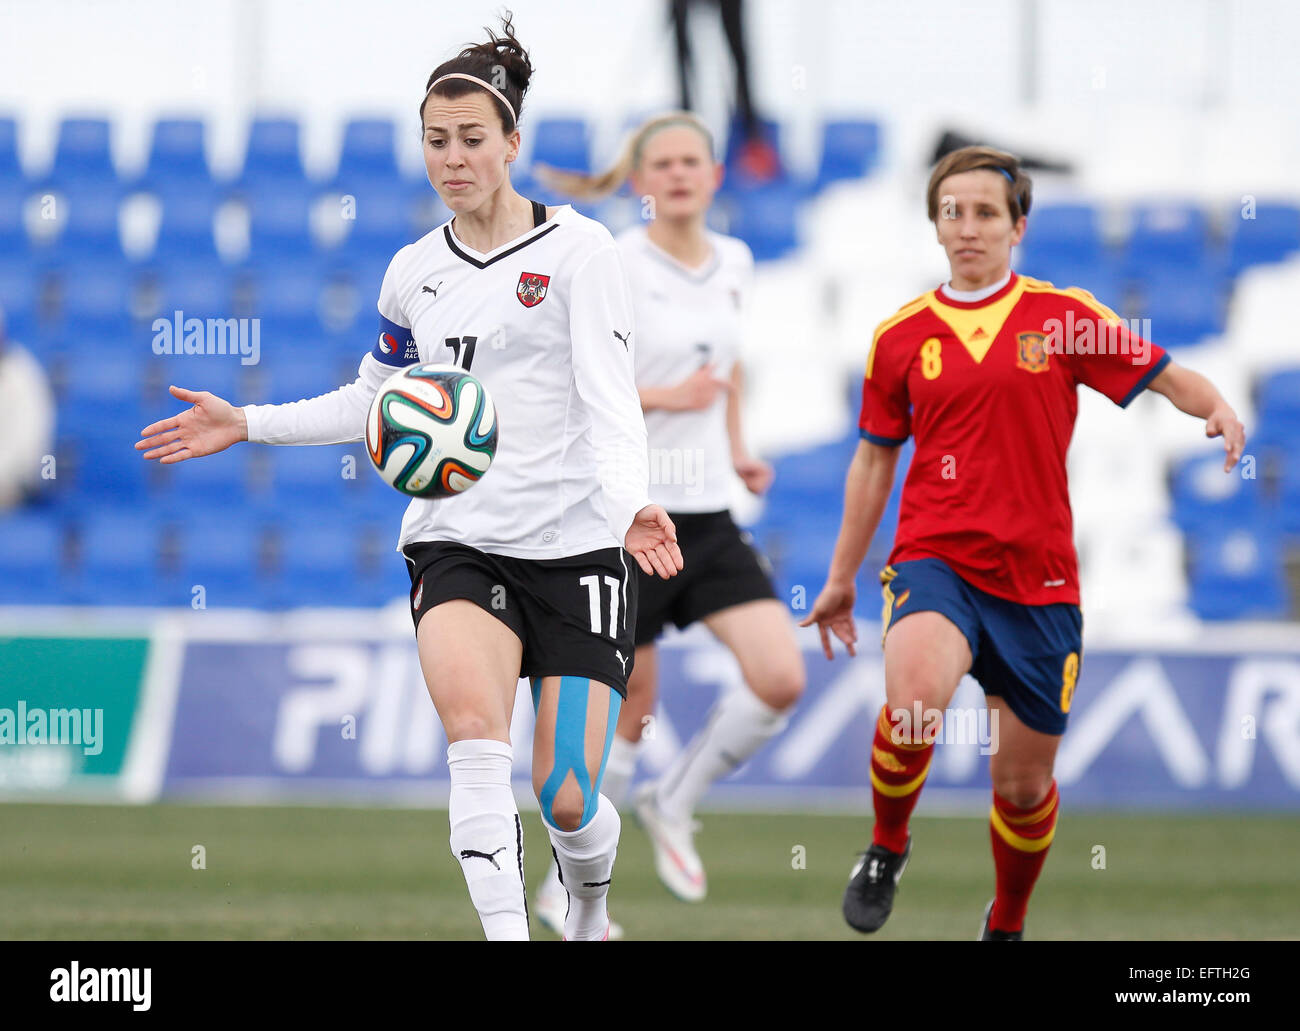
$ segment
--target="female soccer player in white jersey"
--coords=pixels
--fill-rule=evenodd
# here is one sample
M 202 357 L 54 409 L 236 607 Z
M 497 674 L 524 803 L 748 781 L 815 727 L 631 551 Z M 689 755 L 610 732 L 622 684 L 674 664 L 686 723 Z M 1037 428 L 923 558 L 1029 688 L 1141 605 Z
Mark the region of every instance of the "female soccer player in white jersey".
M 683 566 L 672 521 L 648 496 L 645 431 L 635 387 L 630 337 L 633 315 L 616 247 L 607 229 L 566 207 L 547 209 L 516 194 L 507 173 L 521 142 L 516 123 L 533 68 L 507 16 L 502 36 L 465 49 L 431 73 L 420 111 L 428 178 L 455 218 L 396 254 L 380 287 L 378 343 L 362 360 L 357 380 L 327 395 L 290 404 L 235 407 L 209 393 L 172 388 L 192 409 L 143 430 L 145 457 L 174 462 L 214 453 L 244 439 L 270 444 L 324 444 L 361 440 L 368 405 L 393 370 L 417 362 L 456 362 L 482 380 L 501 414 L 500 444 L 490 474 L 464 495 L 439 501 L 413 500 L 404 518 L 399 545 L 410 570 L 412 610 L 422 670 L 449 742 L 451 844 L 488 939 L 528 938 L 521 826 L 511 788 L 510 718 L 519 677 L 529 677 L 537 710 L 532 779 L 570 899 L 564 931 L 569 939 L 603 939 L 609 930 L 605 904 L 620 828 L 618 812 L 599 791 L 632 655 L 637 589 L 627 552 L 647 576 L 671 577 Z
M 741 427 L 741 309 L 752 279 L 753 257 L 744 242 L 708 230 L 705 218 L 724 170 L 714 160 L 710 133 L 698 119 L 686 113 L 672 113 L 650 120 L 635 133 L 617 165 L 598 178 L 550 172 L 555 185 L 579 197 L 595 197 L 616 189 L 628 176 L 651 217 L 617 237 L 637 315 L 636 378 L 648 432 L 652 499 L 666 507 L 678 531 L 687 570 L 665 586 L 642 574 L 636 632 L 636 660 L 606 770 L 606 789 L 617 800 L 632 776 L 646 716 L 655 710 L 656 640 L 669 621 L 681 628 L 700 621 L 735 655 L 746 685 L 720 698 L 706 724 L 657 782 L 636 793 L 636 813 L 653 842 L 657 871 L 668 889 L 686 902 L 706 896 L 706 876 L 693 841 L 693 812 L 710 784 L 739 766 L 784 726 L 784 714 L 803 693 L 804 670 L 788 614 L 777 599 L 762 560 L 729 514 L 730 473 L 734 469 L 751 492 L 762 493 L 772 481 L 771 467 L 749 455 Z M 553 871 L 537 902 L 544 921 L 564 896 Z

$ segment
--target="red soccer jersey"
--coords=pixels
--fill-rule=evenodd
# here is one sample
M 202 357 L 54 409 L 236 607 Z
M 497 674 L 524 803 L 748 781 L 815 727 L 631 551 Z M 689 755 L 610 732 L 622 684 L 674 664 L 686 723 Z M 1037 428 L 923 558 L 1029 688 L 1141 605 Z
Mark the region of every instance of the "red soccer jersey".
M 1077 384 L 1086 384 L 1124 407 L 1169 363 L 1164 351 L 1134 332 L 1086 291 L 1013 275 L 1006 286 L 982 302 L 953 301 L 934 290 L 909 303 L 877 328 L 867 362 L 860 427 L 863 438 L 878 444 L 897 446 L 913 435 L 916 448 L 903 489 L 898 526 L 890 563 L 925 557 L 941 558 L 968 583 L 993 595 L 1023 604 L 1079 603 L 1079 585 L 1067 483 L 1066 456 L 1077 412 Z

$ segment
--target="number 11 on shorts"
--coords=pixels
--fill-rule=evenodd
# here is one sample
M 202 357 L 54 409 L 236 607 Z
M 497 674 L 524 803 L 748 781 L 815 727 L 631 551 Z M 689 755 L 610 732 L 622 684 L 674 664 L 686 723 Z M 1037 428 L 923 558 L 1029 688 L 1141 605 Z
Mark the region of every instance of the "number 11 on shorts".
M 600 615 L 600 584 L 601 578 L 597 573 L 579 578 L 579 584 L 587 589 L 589 596 L 589 607 L 592 633 L 602 634 Z M 620 581 L 612 576 L 606 575 L 603 579 L 610 589 L 609 614 L 609 629 L 608 634 L 612 639 L 616 637 Z

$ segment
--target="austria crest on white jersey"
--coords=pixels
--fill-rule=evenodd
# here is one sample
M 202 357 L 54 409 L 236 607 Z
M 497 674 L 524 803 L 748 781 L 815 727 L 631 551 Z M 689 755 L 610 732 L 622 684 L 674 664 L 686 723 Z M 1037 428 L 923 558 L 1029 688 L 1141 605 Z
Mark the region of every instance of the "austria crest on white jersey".
M 491 473 L 463 495 L 437 501 L 413 500 L 404 519 L 401 545 L 411 540 L 454 540 L 489 552 L 523 558 L 562 557 L 619 545 L 636 511 L 648 503 L 644 427 L 634 380 L 632 308 L 618 251 L 606 228 L 565 206 L 509 243 L 483 254 L 457 239 L 450 221 L 397 253 L 385 276 L 379 298 L 380 329 L 371 357 L 390 370 L 416 363 L 452 363 L 478 377 L 493 399 L 501 431 Z

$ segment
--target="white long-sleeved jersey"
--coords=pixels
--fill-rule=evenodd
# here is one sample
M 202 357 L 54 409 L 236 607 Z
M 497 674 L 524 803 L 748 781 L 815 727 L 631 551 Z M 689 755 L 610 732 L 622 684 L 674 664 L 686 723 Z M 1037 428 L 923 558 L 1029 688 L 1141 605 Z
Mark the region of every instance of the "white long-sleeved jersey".
M 410 541 L 452 540 L 493 554 L 532 559 L 560 558 L 622 544 L 636 512 L 649 503 L 645 428 L 634 381 L 632 308 L 616 246 L 606 228 L 565 205 L 548 220 L 485 255 L 459 242 L 447 223 L 396 253 L 385 275 L 378 302 L 380 326 L 374 349 L 363 357 L 357 380 L 324 396 L 285 404 L 246 406 L 249 441 L 276 444 L 327 444 L 362 440 L 369 406 L 380 385 L 398 368 L 417 363 L 455 363 L 479 378 L 493 398 L 500 426 L 494 465 L 482 479 L 462 495 L 440 500 L 412 499 L 403 521 L 398 549 Z
M 707 235 L 714 255 L 701 268 L 688 268 L 652 242 L 644 226 L 635 226 L 620 234 L 616 241 L 631 285 L 638 336 L 635 358 L 638 387 L 674 386 L 708 363 L 713 365 L 719 378 L 728 379 L 742 349 L 742 312 L 750 294 L 754 268 L 752 253 L 744 241 L 709 231 Z M 690 411 L 650 410 L 645 416 L 648 435 L 652 499 L 670 512 L 708 512 L 728 509 L 732 477 L 731 444 L 727 424 L 728 393 L 722 391 L 708 408 Z

